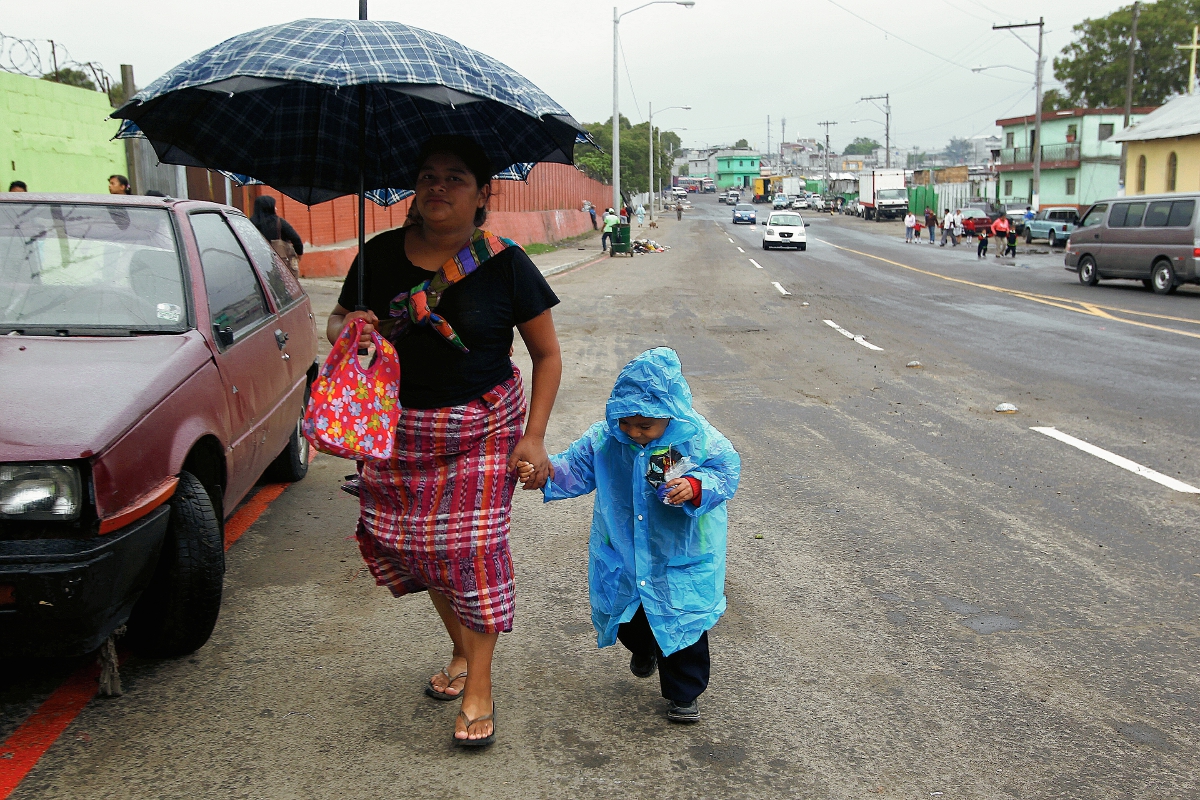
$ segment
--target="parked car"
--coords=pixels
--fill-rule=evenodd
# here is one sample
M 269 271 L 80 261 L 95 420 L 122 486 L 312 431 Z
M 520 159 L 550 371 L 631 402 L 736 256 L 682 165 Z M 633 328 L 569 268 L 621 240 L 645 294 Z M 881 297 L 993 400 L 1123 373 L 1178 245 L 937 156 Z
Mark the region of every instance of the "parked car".
M 756 210 L 752 204 L 740 203 L 734 207 L 732 220 L 735 225 L 743 222 L 752 224 L 756 223 Z
M 853 215 L 858 216 L 862 214 L 857 199 L 851 199 L 842 206 L 842 213 L 848 215 Z
M 971 207 L 961 209 L 961 213 L 963 217 L 964 228 L 969 232 L 988 237 L 992 236 L 992 220 L 982 209 Z
M 825 209 L 826 205 L 823 196 L 814 193 L 809 200 L 809 205 L 813 210 L 822 211 Z
M 1073 207 L 1063 208 L 1043 208 L 1035 215 L 1034 219 L 1025 225 L 1024 232 L 1024 240 L 1027 244 L 1036 239 L 1047 239 L 1050 247 L 1055 247 L 1061 244 L 1065 244 L 1070 234 L 1075 228 L 1079 219 L 1077 209 Z
M 776 247 L 793 247 L 806 251 L 806 234 L 805 229 L 807 225 L 800 214 L 789 212 L 772 212 L 763 230 L 762 248 L 766 250 Z
M 1007 204 L 1005 211 L 1007 217 L 1014 230 L 1019 236 L 1023 235 L 1025 226 L 1025 215 L 1030 208 L 1028 203 Z
M 1005 209 L 996 203 L 985 201 L 969 202 L 966 207 L 979 210 L 985 213 L 990 220 L 994 221 L 1005 213 Z M 1022 207 L 1022 214 L 1024 210 Z
M 1106 200 L 1095 204 L 1086 211 L 1075 230 L 1070 234 L 1064 256 L 1065 269 L 1076 272 L 1081 283 L 1090 286 L 1102 279 L 1118 278 L 1138 280 L 1159 294 L 1172 294 L 1180 284 L 1200 282 L 1200 247 L 1195 246 L 1200 237 L 1195 215 L 1200 193 L 1178 193 Z
M 795 210 L 804 209 L 809 209 L 809 201 L 805 197 L 801 196 L 794 199 L 791 204 L 791 208 Z
M 209 638 L 220 608 L 224 570 L 223 521 L 265 473 L 275 481 L 299 481 L 307 472 L 309 447 L 299 430 L 307 384 L 316 374 L 317 339 L 311 303 L 296 279 L 249 220 L 232 208 L 210 203 L 150 197 L 0 194 L 0 452 L 0 637 L 5 655 L 56 656 L 87 653 L 128 622 L 128 641 L 147 654 L 177 656 L 196 650 Z

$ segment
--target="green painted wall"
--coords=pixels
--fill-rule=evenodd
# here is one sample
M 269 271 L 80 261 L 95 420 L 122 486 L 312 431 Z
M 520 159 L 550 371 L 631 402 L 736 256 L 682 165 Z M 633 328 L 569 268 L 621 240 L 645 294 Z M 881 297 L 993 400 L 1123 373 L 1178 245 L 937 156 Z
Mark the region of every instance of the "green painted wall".
M 108 192 L 107 177 L 113 173 L 128 174 L 124 143 L 112 140 L 118 124 L 107 116 L 112 110 L 105 94 L 20 75 L 0 71 L 0 191 L 5 191 L 12 180 L 23 180 L 32 192 L 49 192 L 103 194 Z

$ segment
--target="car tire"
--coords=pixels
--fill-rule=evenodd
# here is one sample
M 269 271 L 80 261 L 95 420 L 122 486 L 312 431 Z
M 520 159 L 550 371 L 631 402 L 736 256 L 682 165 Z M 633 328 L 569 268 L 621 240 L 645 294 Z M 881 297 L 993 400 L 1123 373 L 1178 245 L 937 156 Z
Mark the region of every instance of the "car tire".
M 1056 234 L 1053 230 L 1049 231 L 1047 240 L 1048 242 L 1048 246 L 1055 249 L 1058 245 L 1058 243 Z
M 1151 279 L 1142 279 L 1141 282 L 1145 289 L 1149 290 L 1153 290 L 1154 284 Z
M 1170 294 L 1174 293 L 1177 287 L 1174 271 L 1169 261 L 1164 259 L 1155 263 L 1152 269 L 1152 274 L 1151 278 L 1153 289 L 1157 294 Z
M 770 249 L 765 239 L 762 243 L 762 249 L 765 251 Z
M 194 652 L 207 642 L 216 623 L 220 610 L 225 566 L 222 524 L 207 491 L 197 477 L 185 471 L 180 473 L 178 485 L 171 501 L 168 529 L 160 551 L 157 566 L 149 584 L 134 607 L 128 623 L 128 641 L 137 652 L 154 657 L 178 657 Z
M 1099 279 L 1097 266 L 1095 260 L 1090 256 L 1084 256 L 1079 260 L 1078 267 L 1078 275 L 1080 283 L 1085 286 L 1095 286 Z
M 278 482 L 291 483 L 300 481 L 306 476 L 309 466 L 310 444 L 301 431 L 301 425 L 303 418 L 301 414 L 289 439 L 286 447 L 268 467 L 265 471 L 263 477 L 270 482 Z
M 1032 243 L 1033 239 L 1032 232 L 1027 228 L 1024 233 L 1024 240 L 1027 245 Z

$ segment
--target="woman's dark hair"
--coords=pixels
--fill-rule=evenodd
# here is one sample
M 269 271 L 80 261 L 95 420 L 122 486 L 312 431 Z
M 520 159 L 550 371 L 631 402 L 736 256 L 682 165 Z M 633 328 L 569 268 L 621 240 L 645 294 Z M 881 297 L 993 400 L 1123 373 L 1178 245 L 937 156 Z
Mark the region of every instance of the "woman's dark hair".
M 120 185 L 124 188 L 125 194 L 131 194 L 131 185 L 129 180 L 126 176 L 119 174 L 114 174 L 109 176 L 109 181 L 116 179 Z
M 276 210 L 276 201 L 274 197 L 269 195 L 263 195 L 255 198 L 253 214 L 249 219 L 266 239 L 271 240 L 281 238 L 280 223 Z
M 419 164 L 423 165 L 430 156 L 439 154 L 452 155 L 462 160 L 475 179 L 478 189 L 490 184 L 494 170 L 488 157 L 482 147 L 469 137 L 456 135 L 439 135 L 428 138 L 420 149 Z M 486 205 L 475 210 L 474 223 L 476 227 L 482 226 L 486 220 L 487 210 Z

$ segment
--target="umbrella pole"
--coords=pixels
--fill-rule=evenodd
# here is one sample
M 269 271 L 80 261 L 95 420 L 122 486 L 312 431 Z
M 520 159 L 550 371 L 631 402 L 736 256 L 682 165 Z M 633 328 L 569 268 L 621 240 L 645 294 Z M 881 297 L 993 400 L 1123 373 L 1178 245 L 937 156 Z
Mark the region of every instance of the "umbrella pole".
M 368 310 L 365 295 L 365 273 L 366 269 L 365 246 L 365 149 L 366 138 L 365 129 L 366 120 L 365 105 L 366 99 L 364 86 L 360 84 L 357 88 L 358 94 L 358 122 L 359 136 L 358 146 L 359 154 L 358 219 L 358 303 L 356 310 L 363 311 Z M 367 20 L 367 0 L 359 0 L 359 20 Z

